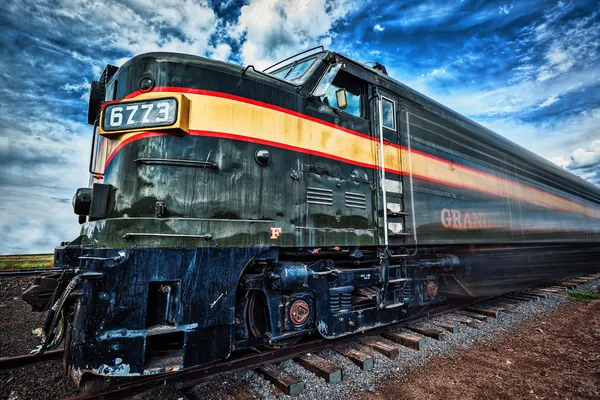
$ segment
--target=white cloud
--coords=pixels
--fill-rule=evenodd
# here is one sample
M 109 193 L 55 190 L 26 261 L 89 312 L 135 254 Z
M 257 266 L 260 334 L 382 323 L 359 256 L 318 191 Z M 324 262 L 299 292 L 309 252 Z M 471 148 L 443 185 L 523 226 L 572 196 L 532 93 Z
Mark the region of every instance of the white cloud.
M 56 2 L 48 0 L 36 1 L 36 12 L 30 11 L 31 23 L 42 29 L 56 30 L 54 17 L 70 19 L 77 28 L 87 27 L 89 44 L 107 49 L 119 49 L 127 51 L 132 55 L 154 51 L 168 51 L 204 55 L 215 53 L 220 57 L 227 54 L 225 43 L 211 43 L 210 38 L 219 28 L 219 21 L 207 0 L 128 0 L 121 2 L 114 0 L 60 0 Z M 92 64 L 101 62 L 96 58 L 92 58 L 70 51 L 69 56 Z M 20 14 L 22 5 L 18 3 L 11 3 L 8 12 Z
M 547 101 L 552 101 L 551 97 L 556 96 L 556 101 L 561 97 L 573 92 L 597 85 L 597 81 L 600 76 L 600 69 L 590 70 L 581 68 L 566 75 L 561 75 L 542 82 L 527 80 L 523 80 L 515 83 L 486 90 L 477 90 L 478 82 L 471 86 L 465 85 L 448 88 L 442 93 L 437 92 L 435 88 L 428 85 L 431 80 L 427 78 L 431 73 L 426 76 L 420 76 L 413 80 L 407 80 L 408 85 L 428 95 L 446 105 L 466 115 L 499 115 L 514 114 L 533 109 Z M 437 74 L 438 78 L 444 68 L 440 68 Z
M 576 165 L 583 166 L 587 156 L 591 157 L 590 151 L 598 151 L 600 131 L 600 108 L 590 110 L 573 115 L 554 123 L 526 123 L 513 116 L 499 117 L 495 119 L 486 121 L 484 125 L 514 142 L 560 166 L 572 169 Z M 594 146 L 589 146 L 591 142 L 595 142 Z M 577 164 L 573 164 L 573 160 L 577 161 Z M 576 157 L 571 159 L 575 153 Z M 584 151 L 580 149 L 589 149 Z
M 455 11 L 460 6 L 460 2 L 448 2 L 452 5 L 446 6 L 436 2 L 415 2 L 409 7 L 404 9 L 400 12 L 394 12 L 399 16 L 396 20 L 392 20 L 385 22 L 389 25 L 399 25 L 405 27 L 417 26 L 425 24 L 432 24 L 437 23 L 451 17 Z M 392 15 L 392 10 L 397 10 L 399 5 L 395 2 L 390 2 L 389 5 L 390 10 L 389 14 Z
M 543 102 L 541 103 L 536 107 L 539 108 L 537 109 L 546 107 L 554 103 L 559 100 L 559 97 L 557 95 L 553 95 L 549 97 Z
M 67 83 L 60 87 L 68 93 L 81 93 L 81 100 L 87 103 L 88 101 L 91 87 L 90 86 L 90 82 L 85 78 L 82 83 L 76 84 L 71 84 Z
M 570 168 L 582 168 L 596 165 L 600 164 L 600 140 L 595 140 L 586 148 L 578 148 L 572 153 L 571 158 Z M 600 126 L 598 132 L 600 135 Z
M 70 202 L 76 188 L 88 186 L 88 165 L 91 135 L 80 135 L 75 132 L 90 132 L 89 126 L 65 120 L 60 124 L 48 118 L 48 114 L 43 113 L 34 120 L 21 125 L 17 122 L 13 128 L 20 134 L 16 135 L 9 129 L 2 130 L 4 137 L 0 137 L 0 154 L 3 169 L 1 177 L 0 203 L 4 217 L 0 219 L 0 254 L 21 253 L 47 253 L 63 241 L 71 240 L 78 236 L 79 226 Z
M 376 24 L 373 28 L 374 31 L 377 32 L 383 32 L 385 29 L 386 28 L 380 25 L 381 24 Z
M 513 4 L 508 4 L 510 5 L 503 5 L 498 7 L 500 15 L 501 14 L 508 15 L 514 6 Z
M 600 140 L 595 140 L 585 147 L 580 147 L 573 151 L 570 158 L 570 162 L 565 167 L 582 178 L 600 187 Z
M 237 24 L 229 30 L 230 35 L 242 40 L 241 57 L 244 64 L 252 64 L 260 68 L 264 68 L 276 61 L 313 46 L 324 40 L 330 39 L 333 35 L 331 31 L 334 24 L 343 19 L 359 8 L 360 4 L 341 0 L 328 1 L 324 0 L 251 0 L 248 4 L 243 6 Z

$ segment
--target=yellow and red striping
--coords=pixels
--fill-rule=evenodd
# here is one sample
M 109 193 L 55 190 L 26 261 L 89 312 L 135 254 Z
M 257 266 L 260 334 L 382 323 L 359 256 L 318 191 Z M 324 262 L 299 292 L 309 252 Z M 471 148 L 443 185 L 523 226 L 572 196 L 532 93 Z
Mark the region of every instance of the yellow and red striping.
M 183 92 L 190 101 L 189 135 L 217 137 L 263 144 L 337 160 L 355 165 L 374 169 L 378 168 L 377 159 L 379 142 L 376 138 L 329 123 L 285 108 L 229 94 L 195 89 L 171 87 L 156 87 L 153 92 L 132 94 L 125 99 L 139 99 L 156 98 L 159 92 L 161 97 Z M 544 207 L 600 219 L 600 207 L 592 207 L 552 193 L 465 166 L 452 164 L 451 162 L 420 151 L 410 150 L 411 165 L 409 169 L 409 151 L 406 147 L 385 143 L 385 172 L 406 175 L 411 171 L 415 178 L 511 199 Z M 169 135 L 169 133 L 158 131 L 125 133 L 112 140 L 103 140 L 105 165 L 108 165 L 117 152 L 127 144 L 144 138 Z

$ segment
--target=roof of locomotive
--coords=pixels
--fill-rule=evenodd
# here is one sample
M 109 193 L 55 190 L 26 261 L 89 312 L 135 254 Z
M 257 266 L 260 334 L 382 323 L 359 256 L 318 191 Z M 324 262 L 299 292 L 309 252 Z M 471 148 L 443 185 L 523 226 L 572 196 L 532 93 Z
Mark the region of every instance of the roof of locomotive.
M 320 54 L 333 55 L 352 65 L 353 69 L 364 71 L 361 77 L 373 84 L 381 86 L 388 90 L 421 106 L 427 110 L 468 130 L 474 140 L 496 148 L 522 161 L 525 165 L 529 164 L 551 175 L 550 179 L 559 178 L 562 185 L 566 186 L 569 191 L 596 202 L 600 203 L 600 189 L 594 185 L 525 148 L 467 117 L 422 94 L 390 76 L 333 51 L 324 50 L 304 55 L 296 60 L 300 60 Z M 123 66 L 150 58 L 155 59 L 160 62 L 182 63 L 218 69 L 233 74 L 238 74 L 248 68 L 240 65 L 189 54 L 165 52 L 152 52 L 136 56 L 126 62 Z M 251 72 L 253 78 L 268 82 L 276 82 L 282 85 L 299 86 L 293 82 L 285 81 L 260 71 L 255 70 Z
M 502 150 L 514 157 L 531 164 L 574 185 L 570 190 L 581 190 L 580 194 L 584 195 L 590 200 L 600 203 L 600 189 L 594 185 L 546 159 L 519 145 L 486 127 L 438 102 L 404 84 L 398 80 L 377 70 L 336 53 L 333 53 L 345 61 L 376 74 L 380 85 L 385 82 L 382 86 L 398 95 L 413 101 L 429 111 L 446 119 L 450 119 L 454 122 L 469 130 L 474 139 Z

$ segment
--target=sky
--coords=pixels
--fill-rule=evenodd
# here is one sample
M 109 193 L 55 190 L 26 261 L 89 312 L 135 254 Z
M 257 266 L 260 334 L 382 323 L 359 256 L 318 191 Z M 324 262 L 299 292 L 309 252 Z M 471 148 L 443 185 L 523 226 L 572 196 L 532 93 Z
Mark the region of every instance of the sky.
M 500 1 L 494 2 L 466 1 L 286 0 L 233 0 L 217 1 L 175 0 L 4 0 L 0 8 L 0 254 L 47 253 L 62 242 L 76 238 L 80 229 L 70 203 L 76 188 L 87 186 L 89 153 L 92 129 L 87 123 L 87 101 L 90 81 L 97 79 L 108 62 L 118 66 L 134 55 L 151 51 L 170 51 L 194 54 L 246 65 L 263 66 L 319 44 L 362 62 L 381 61 L 394 78 L 454 109 L 600 187 L 600 8 L 596 1 Z

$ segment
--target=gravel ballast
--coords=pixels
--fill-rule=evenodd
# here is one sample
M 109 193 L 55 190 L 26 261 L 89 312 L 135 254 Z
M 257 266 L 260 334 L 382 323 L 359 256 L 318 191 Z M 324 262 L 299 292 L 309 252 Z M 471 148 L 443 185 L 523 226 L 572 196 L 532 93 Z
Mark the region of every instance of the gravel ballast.
M 459 334 L 444 333 L 442 341 L 426 337 L 424 347 L 420 352 L 394 343 L 380 336 L 365 335 L 357 338 L 358 342 L 347 345 L 369 354 L 375 358 L 374 369 L 366 373 L 349 360 L 335 351 L 329 349 L 316 353 L 336 363 L 343 370 L 343 381 L 336 384 L 330 384 L 292 360 L 281 363 L 280 367 L 286 371 L 299 377 L 305 382 L 305 390 L 300 394 L 293 397 L 285 395 L 256 371 L 251 371 L 241 374 L 230 375 L 227 380 L 232 383 L 247 382 L 264 400 L 281 399 L 323 399 L 338 400 L 345 399 L 354 392 L 364 392 L 378 395 L 378 383 L 387 378 L 401 379 L 409 372 L 411 367 L 424 365 L 429 358 L 452 355 L 461 349 L 468 348 L 476 343 L 490 340 L 499 335 L 513 330 L 523 323 L 532 319 L 541 317 L 564 305 L 568 302 L 565 291 L 558 294 L 551 294 L 537 301 L 525 302 L 512 307 L 505 312 L 501 312 L 498 319 L 489 318 L 485 321 L 477 322 L 474 328 L 454 322 L 460 329 Z M 397 359 L 392 360 L 359 342 L 370 338 L 375 338 L 380 341 L 396 346 L 400 350 Z M 222 399 L 212 383 L 206 383 L 196 387 L 191 391 L 195 394 L 189 398 L 207 400 Z M 413 324 L 417 327 L 431 329 L 442 329 L 432 324 L 434 322 L 449 322 L 447 316 L 464 317 L 460 311 Z M 595 280 L 580 286 L 573 290 L 591 292 L 597 291 L 600 286 L 600 280 Z M 491 300 L 482 304 L 491 307 L 497 306 L 501 300 Z M 415 333 L 402 327 L 396 331 L 414 334 Z
M 565 291 L 558 294 L 549 294 L 546 298 L 521 304 L 501 313 L 497 320 L 489 319 L 473 328 L 453 322 L 461 328 L 458 334 L 445 333 L 441 341 L 426 337 L 424 349 L 418 351 L 396 344 L 379 336 L 366 334 L 356 337 L 356 341 L 343 346 L 357 349 L 374 357 L 375 363 L 373 370 L 365 372 L 348 359 L 330 348 L 316 353 L 334 362 L 342 369 L 343 381 L 336 384 L 327 383 L 292 360 L 280 364 L 283 369 L 301 378 L 305 384 L 305 390 L 294 399 L 345 399 L 354 392 L 368 393 L 374 396 L 381 396 L 379 384 L 387 378 L 400 379 L 410 373 L 412 367 L 425 365 L 428 359 L 452 355 L 479 342 L 488 341 L 498 335 L 514 330 L 524 322 L 543 316 L 568 303 Z M 62 398 L 79 392 L 71 381 L 62 377 L 60 362 L 56 361 L 0 373 L 0 398 L 23 399 L 29 398 L 38 399 Z M 168 399 L 211 400 L 232 399 L 237 387 L 248 385 L 265 399 L 290 399 L 255 370 L 242 373 L 226 374 L 211 377 L 207 382 L 181 392 L 167 387 L 135 397 L 139 399 L 163 398 Z M 18 324 L 20 332 L 27 330 L 27 334 L 15 335 L 13 328 L 3 336 L 4 344 L 1 349 L 3 355 L 25 354 L 39 339 L 28 333 L 40 324 L 41 314 L 31 314 L 28 306 L 21 307 L 24 303 L 17 304 L 17 296 L 26 285 L 29 278 L 13 278 L 4 284 L 4 308 L 5 322 L 12 320 Z M 397 347 L 399 351 L 398 359 L 392 360 L 361 343 L 370 337 Z M 418 327 L 440 329 L 431 323 L 436 322 L 449 322 L 446 317 L 451 315 L 460 316 L 458 312 L 413 324 Z M 591 292 L 599 290 L 600 279 L 579 286 L 574 290 Z M 494 306 L 499 301 L 489 301 L 485 305 Z M 401 327 L 398 332 L 415 333 Z M 40 391 L 40 383 L 45 389 Z

